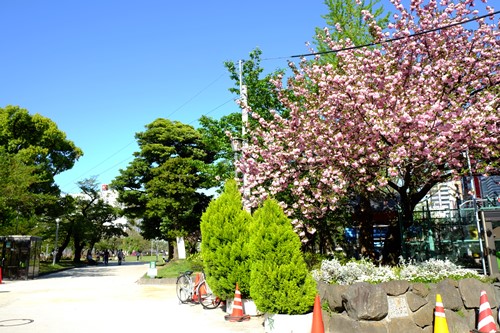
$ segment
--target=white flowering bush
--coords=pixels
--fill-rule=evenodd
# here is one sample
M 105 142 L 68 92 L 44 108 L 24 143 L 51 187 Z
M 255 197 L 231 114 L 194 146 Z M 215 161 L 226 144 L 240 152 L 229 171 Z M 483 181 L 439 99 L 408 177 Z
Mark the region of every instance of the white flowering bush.
M 379 283 L 394 280 L 406 280 L 412 282 L 437 282 L 447 278 L 455 279 L 472 278 L 482 278 L 475 270 L 462 268 L 448 260 L 431 259 L 424 262 L 401 261 L 397 267 L 382 266 L 378 266 L 365 259 L 357 261 L 351 261 L 343 265 L 336 259 L 322 261 L 321 269 L 312 271 L 314 278 L 318 281 L 323 281 L 327 283 L 334 283 L 342 285 L 348 285 L 359 282 Z
M 419 263 L 403 262 L 399 265 L 401 269 L 399 273 L 401 279 L 417 282 L 433 282 L 442 280 L 448 278 L 454 279 L 473 278 L 479 278 L 480 276 L 475 270 L 463 268 L 448 260 L 428 259 L 430 260 Z

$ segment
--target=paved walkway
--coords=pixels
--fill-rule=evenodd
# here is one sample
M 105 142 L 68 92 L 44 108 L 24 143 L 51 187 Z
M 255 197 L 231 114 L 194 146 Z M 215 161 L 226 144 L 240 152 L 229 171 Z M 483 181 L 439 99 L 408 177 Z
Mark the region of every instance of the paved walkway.
M 225 322 L 223 309 L 205 310 L 199 305 L 179 304 L 175 292 L 175 284 L 146 285 L 136 283 L 148 271 L 148 264 L 142 263 L 128 262 L 120 266 L 115 263 L 109 265 L 77 268 L 26 281 L 4 281 L 0 286 L 0 332 L 19 333 L 62 333 L 139 332 L 144 333 L 167 332 L 241 332 L 254 333 L 265 332 L 262 323 L 264 318 L 254 317 L 248 322 Z

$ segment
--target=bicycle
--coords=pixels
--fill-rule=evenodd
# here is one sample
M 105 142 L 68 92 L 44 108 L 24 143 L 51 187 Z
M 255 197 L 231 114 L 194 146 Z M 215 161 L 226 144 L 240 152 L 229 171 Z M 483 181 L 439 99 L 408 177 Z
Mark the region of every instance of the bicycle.
M 187 271 L 181 272 L 176 281 L 176 290 L 179 301 L 184 304 L 190 301 L 199 303 L 206 309 L 214 309 L 218 307 L 221 302 L 220 298 L 215 295 L 210 288 L 205 278 L 204 272 L 198 273 L 199 280 L 194 282 L 192 278 L 193 271 Z

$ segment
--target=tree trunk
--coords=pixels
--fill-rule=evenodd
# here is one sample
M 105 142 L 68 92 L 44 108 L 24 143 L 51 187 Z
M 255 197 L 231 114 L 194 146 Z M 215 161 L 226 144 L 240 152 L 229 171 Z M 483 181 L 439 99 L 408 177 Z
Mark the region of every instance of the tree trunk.
M 413 224 L 413 212 L 414 206 L 411 200 L 411 198 L 402 191 L 400 193 L 400 212 L 398 220 L 391 220 L 387 233 L 386 239 L 384 243 L 383 256 L 383 264 L 394 266 L 399 263 L 399 258 L 403 253 L 403 241 L 402 237 L 404 228 Z
M 402 246 L 400 224 L 400 220 L 392 220 L 389 225 L 384 243 L 382 255 L 382 264 L 387 265 L 394 266 L 398 264 L 400 255 L 402 254 Z
M 169 240 L 168 243 L 168 259 L 169 261 L 173 259 L 174 257 L 174 242 L 173 240 Z
M 373 213 L 369 198 L 361 197 L 360 206 L 359 220 L 360 224 L 359 231 L 360 253 L 363 258 L 369 258 L 372 260 L 376 259 L 375 256 L 374 240 L 373 235 Z
M 77 239 L 74 239 L 74 243 L 75 251 L 73 262 L 76 263 L 80 263 L 81 261 L 81 254 L 83 250 L 84 244 L 84 243 Z
M 59 247 L 56 256 L 56 262 L 58 262 L 61 260 L 64 249 L 65 250 L 69 243 L 71 239 L 71 234 L 72 233 L 68 232 L 65 237 L 63 243 Z

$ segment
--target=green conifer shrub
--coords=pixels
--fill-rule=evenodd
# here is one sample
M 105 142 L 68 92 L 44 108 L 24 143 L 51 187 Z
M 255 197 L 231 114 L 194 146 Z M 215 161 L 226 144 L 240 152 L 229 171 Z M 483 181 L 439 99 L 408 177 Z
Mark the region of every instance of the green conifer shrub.
M 314 304 L 316 292 L 316 283 L 308 269 L 301 251 L 301 243 L 299 237 L 293 230 L 291 222 L 284 213 L 282 209 L 275 200 L 267 199 L 260 208 L 255 211 L 250 229 L 251 237 L 251 252 L 252 268 L 250 282 L 250 294 L 260 312 L 279 314 L 303 314 L 311 311 Z
M 225 185 L 224 191 L 217 199 L 212 200 L 202 217 L 200 226 L 202 238 L 201 247 L 204 269 L 208 282 L 214 293 L 224 300 L 234 297 L 237 282 L 243 298 L 248 298 L 250 291 L 249 278 L 250 280 L 249 241 L 248 227 L 252 219 L 251 215 L 242 208 L 241 194 L 238 189 L 236 181 L 228 180 Z

